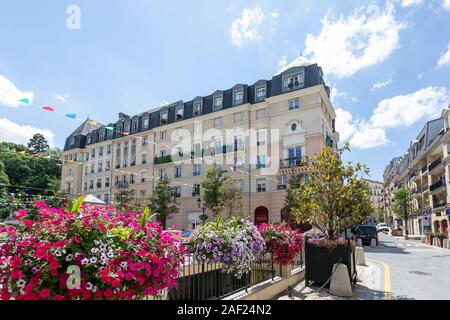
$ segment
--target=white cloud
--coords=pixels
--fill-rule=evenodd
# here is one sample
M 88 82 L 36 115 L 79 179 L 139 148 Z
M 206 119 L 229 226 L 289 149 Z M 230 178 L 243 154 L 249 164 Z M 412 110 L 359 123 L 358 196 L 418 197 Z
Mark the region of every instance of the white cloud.
M 444 0 L 443 2 L 443 6 L 445 8 L 443 9 L 450 10 L 450 0 Z
M 262 23 L 264 18 L 264 14 L 261 8 L 257 7 L 258 8 L 249 9 L 245 8 L 242 12 L 240 18 L 233 21 L 230 31 L 232 43 L 238 47 L 242 47 L 245 41 L 251 41 L 257 38 L 259 33 L 258 29 Z
M 392 77 L 389 77 L 387 80 L 378 82 L 373 85 L 371 89 L 371 91 L 375 91 L 374 90 L 382 88 L 392 83 L 393 80 Z
M 445 65 L 450 65 L 450 43 L 449 43 L 447 51 L 441 55 L 437 63 L 437 66 L 440 67 L 444 66 Z
M 43 128 L 38 128 L 27 125 L 21 125 L 10 120 L 6 118 L 0 118 L 0 141 L 12 142 L 26 145 L 31 137 L 37 133 L 42 133 L 52 147 L 54 143 L 55 134 L 49 129 Z
M 368 149 L 387 145 L 391 142 L 386 138 L 386 131 L 381 128 L 375 128 L 368 126 L 362 125 L 354 135 L 350 141 L 350 145 L 361 150 Z
M 387 129 L 391 128 L 408 127 L 423 119 L 427 120 L 439 116 L 443 108 L 447 105 L 449 97 L 445 88 L 441 87 L 428 87 L 407 95 L 402 95 L 383 100 L 378 104 L 369 120 L 355 120 L 350 112 L 340 109 L 336 109 L 336 129 L 339 133 L 342 141 L 349 140 L 351 145 L 359 149 L 366 149 L 388 145 L 390 142 L 387 136 Z
M 423 3 L 423 0 L 399 0 L 400 3 L 402 7 L 418 6 L 419 5 Z
M 428 87 L 407 95 L 402 95 L 387 99 L 381 101 L 373 112 L 370 122 L 375 127 L 387 128 L 406 127 L 411 125 L 424 118 L 429 119 L 440 115 L 441 112 L 448 102 L 449 97 L 448 97 L 446 89 L 443 87 Z
M 394 7 L 392 3 L 387 3 L 386 8 L 378 14 L 372 14 L 369 9 L 364 10 L 363 8 L 356 9 L 352 15 L 347 17 L 341 16 L 337 21 L 332 15 L 330 10 L 322 20 L 322 31 L 316 36 L 308 33 L 305 43 L 305 54 L 313 60 L 321 65 L 326 73 L 331 73 L 340 78 L 350 77 L 360 70 L 382 62 L 388 58 L 393 51 L 399 47 L 399 32 L 405 25 L 396 21 L 394 13 Z
M 33 92 L 29 91 L 22 91 L 17 88 L 13 83 L 4 76 L 0 75 L 0 106 L 4 106 L 16 108 L 25 105 L 18 100 L 25 99 L 29 99 L 30 103 L 32 103 L 34 96 Z
M 282 56 L 278 63 L 278 70 L 282 70 L 286 68 L 287 64 L 287 60 L 286 56 Z
M 69 98 L 69 96 L 67 93 L 62 95 L 56 94 L 54 94 L 54 97 L 58 100 L 62 102 L 66 103 L 68 98 Z
M 331 90 L 330 95 L 330 99 L 333 104 L 335 104 L 337 98 L 343 98 L 347 97 L 347 93 L 342 91 L 340 91 L 334 86 Z
M 273 11 L 271 14 L 272 18 L 276 19 L 280 16 L 280 12 L 277 10 Z

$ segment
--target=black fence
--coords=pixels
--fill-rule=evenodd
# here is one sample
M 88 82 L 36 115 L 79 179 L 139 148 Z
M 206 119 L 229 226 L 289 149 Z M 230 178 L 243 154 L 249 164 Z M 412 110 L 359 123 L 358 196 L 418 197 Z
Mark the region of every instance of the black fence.
M 190 256 L 182 267 L 175 287 L 169 289 L 159 298 L 170 300 L 215 300 L 222 299 L 241 291 L 246 291 L 252 286 L 268 280 L 272 280 L 276 277 L 281 277 L 284 266 L 278 265 L 273 262 L 273 258 L 269 255 L 257 261 L 251 265 L 251 270 L 240 278 L 226 272 L 219 263 L 210 264 L 206 263 L 197 263 Z M 292 264 L 293 270 L 304 267 L 304 251 L 294 259 Z

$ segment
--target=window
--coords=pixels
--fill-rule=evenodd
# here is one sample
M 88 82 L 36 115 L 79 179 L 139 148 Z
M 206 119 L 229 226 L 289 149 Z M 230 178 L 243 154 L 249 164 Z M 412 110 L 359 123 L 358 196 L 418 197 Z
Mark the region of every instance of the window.
M 147 129 L 149 124 L 149 118 L 143 118 L 142 121 L 142 129 Z
M 236 91 L 238 92 L 234 92 L 234 102 L 235 106 L 237 104 L 241 104 L 243 101 L 243 91 Z
M 126 124 L 125 122 L 124 128 L 124 132 L 125 132 L 129 133 L 130 129 L 130 124 L 128 121 Z
M 109 194 L 104 194 L 104 201 L 105 203 L 109 203 Z
M 166 156 L 167 155 L 167 151 L 164 149 L 162 150 L 160 150 L 160 157 L 162 158 Z
M 106 161 L 105 171 L 110 171 L 111 167 L 111 161 L 107 160 L 109 161 Z
M 266 95 L 266 89 L 265 87 L 261 87 L 256 89 L 256 101 L 260 101 L 265 99 Z
M 73 147 L 75 143 L 75 139 L 76 138 L 72 137 L 71 136 L 69 144 L 71 148 L 72 147 Z
M 160 124 L 163 125 L 168 123 L 168 111 L 165 111 L 161 113 L 160 118 Z
M 218 97 L 214 98 L 214 100 L 213 111 L 217 111 L 222 109 L 222 101 L 223 101 L 222 97 Z
M 222 124 L 222 119 L 220 116 L 219 118 L 215 118 L 214 121 L 214 127 L 220 127 Z
M 100 147 L 99 150 L 99 156 L 103 156 L 103 147 Z
M 286 92 L 286 90 L 290 90 L 298 88 L 303 87 L 304 80 L 304 76 L 303 73 L 301 73 L 293 76 L 285 77 L 283 80 L 283 88 Z
M 294 100 L 289 100 L 289 110 L 291 110 L 298 109 L 299 107 L 299 103 L 298 99 L 292 99 Z
M 261 130 L 257 132 L 257 146 L 261 146 L 266 144 L 266 134 L 267 134 L 266 130 Z
M 164 168 L 162 169 L 160 169 L 159 172 L 159 176 L 160 180 L 164 180 L 166 177 L 166 172 Z
M 110 185 L 110 179 L 111 178 L 107 177 L 105 179 L 105 187 L 109 187 Z
M 93 162 L 90 166 L 90 172 L 91 174 L 94 173 L 94 166 Z
M 88 187 L 87 182 L 84 182 L 84 191 L 87 191 Z
M 93 189 L 94 187 L 94 180 L 91 179 L 89 182 L 89 189 Z
M 177 166 L 176 168 L 175 166 L 175 173 L 174 177 L 176 178 L 180 178 L 181 176 L 181 166 Z
M 260 109 L 262 110 L 257 110 L 256 113 L 256 120 L 257 120 L 261 119 L 265 117 L 265 109 Z
M 277 190 L 286 189 L 286 176 L 278 176 L 277 179 L 277 189 L 279 189 Z
M 234 139 L 234 150 L 232 151 L 238 151 L 243 150 L 243 141 L 241 136 L 235 136 Z
M 99 188 L 101 188 L 102 184 L 101 182 L 101 178 L 97 179 L 96 187 Z
M 147 153 L 142 153 L 141 156 L 141 164 L 147 164 Z
M 257 186 L 257 192 L 265 192 L 266 190 L 266 183 L 265 179 L 258 179 L 256 180 Z
M 94 158 L 95 158 L 95 148 L 91 150 L 91 157 Z
M 200 143 L 195 143 L 193 146 L 193 151 L 195 156 L 201 156 L 201 147 Z
M 234 123 L 236 123 L 242 121 L 242 114 L 240 111 L 239 113 L 235 113 L 234 116 Z
M 180 198 L 181 196 L 181 186 L 175 186 L 175 196 L 176 198 Z
M 167 136 L 167 132 L 164 130 L 165 131 L 161 131 L 160 134 L 160 140 L 165 140 Z
M 184 112 L 184 106 L 180 107 L 177 107 L 176 110 L 175 114 L 176 116 L 176 121 L 178 121 L 183 120 Z
M 200 122 L 194 122 L 194 132 L 201 132 L 202 127 L 202 123 Z
M 88 175 L 88 168 L 86 165 L 85 170 L 85 175 Z
M 291 126 L 291 131 L 296 131 L 297 127 L 297 124 L 295 123 L 294 122 Z
M 141 183 L 145 183 L 147 179 L 147 171 L 143 170 L 145 171 L 141 171 L 140 176 Z
M 97 164 L 97 172 L 102 172 L 102 168 L 103 164 L 104 163 L 100 162 Z
M 202 104 L 200 103 L 196 103 L 195 105 L 194 103 L 193 112 L 193 116 L 200 116 L 202 113 Z
M 132 132 L 134 132 L 138 131 L 138 123 L 137 121 L 133 121 L 132 126 Z
M 85 161 L 88 161 L 89 159 L 89 152 L 86 152 L 85 157 Z
M 201 165 L 199 164 L 194 164 L 193 171 L 193 175 L 196 176 L 197 176 L 201 175 Z
M 107 155 L 110 155 L 112 151 L 112 147 L 113 146 L 109 145 L 107 147 Z
M 193 197 L 200 196 L 200 185 L 198 184 L 194 184 L 193 187 L 192 191 L 192 195 Z
M 143 137 L 142 142 L 142 146 L 147 146 L 148 144 L 148 136 L 144 136 L 146 137 Z
M 70 168 L 69 167 L 67 175 L 70 176 L 72 176 L 72 169 Z
M 175 129 L 175 133 L 177 137 L 182 136 L 183 130 L 183 128 L 181 127 L 179 127 Z
M 265 168 L 266 166 L 266 156 L 264 155 L 257 155 L 257 163 L 256 168 L 258 169 Z
M 298 147 L 292 148 L 288 148 L 288 164 L 289 166 L 296 165 L 300 165 L 301 161 L 301 148 L 299 145 Z

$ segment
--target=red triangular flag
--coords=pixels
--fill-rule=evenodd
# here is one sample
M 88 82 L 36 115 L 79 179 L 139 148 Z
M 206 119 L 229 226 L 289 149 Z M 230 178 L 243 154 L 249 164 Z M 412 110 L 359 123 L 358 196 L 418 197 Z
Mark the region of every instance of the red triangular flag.
M 43 109 L 48 111 L 52 111 L 53 113 L 54 109 L 54 108 L 50 106 L 44 106 Z

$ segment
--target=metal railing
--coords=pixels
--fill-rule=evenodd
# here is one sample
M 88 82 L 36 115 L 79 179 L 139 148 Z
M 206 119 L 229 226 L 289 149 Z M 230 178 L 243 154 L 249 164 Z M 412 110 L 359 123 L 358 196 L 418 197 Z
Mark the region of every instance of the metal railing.
M 442 163 L 442 159 L 440 156 L 439 158 L 435 160 L 431 163 L 430 163 L 428 167 L 428 171 L 431 171 Z
M 434 183 L 430 185 L 430 192 L 432 192 L 437 189 L 443 186 L 444 184 L 444 179 L 440 178 L 442 179 L 440 179 Z

